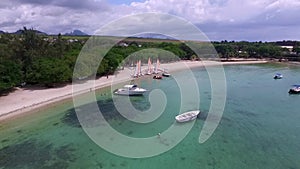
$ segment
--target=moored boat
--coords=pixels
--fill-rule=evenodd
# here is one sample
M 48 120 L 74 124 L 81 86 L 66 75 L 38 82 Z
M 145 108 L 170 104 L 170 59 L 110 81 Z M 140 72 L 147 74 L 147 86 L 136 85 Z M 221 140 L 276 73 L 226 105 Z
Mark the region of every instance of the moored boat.
M 139 61 L 141 60 L 137 61 L 134 73 L 132 76 L 134 78 L 138 78 L 144 75 L 142 72 L 141 67 L 141 61 Z
M 138 78 L 139 76 L 138 72 L 139 74 L 139 61 L 137 61 L 134 73 L 132 76 L 134 78 Z
M 149 56 L 148 61 L 148 68 L 146 74 L 146 75 L 150 75 L 153 74 L 153 70 L 151 60 Z
M 158 75 L 154 75 L 153 78 L 154 79 L 162 79 L 162 76 Z
M 283 75 L 279 73 L 276 73 L 274 77 L 274 79 L 282 79 L 283 77 Z
M 200 112 L 199 110 L 196 110 L 192 111 L 186 112 L 182 114 L 176 116 L 175 118 L 177 122 L 186 122 L 196 119 L 198 115 Z
M 158 58 L 157 60 L 153 74 L 158 74 L 159 72 L 159 67 L 160 63 Z
M 168 77 L 170 76 L 170 73 L 165 72 L 161 74 L 163 75 L 161 76 Z
M 141 88 L 140 88 L 136 85 L 125 85 L 123 88 L 117 89 L 114 91 L 114 94 L 121 95 L 133 96 L 142 95 L 148 90 Z
M 289 90 L 289 94 L 300 94 L 300 85 L 294 85 L 292 86 L 294 87 Z
M 168 77 L 172 74 L 168 73 L 167 69 L 164 69 L 163 74 L 162 72 L 162 76 L 167 77 Z

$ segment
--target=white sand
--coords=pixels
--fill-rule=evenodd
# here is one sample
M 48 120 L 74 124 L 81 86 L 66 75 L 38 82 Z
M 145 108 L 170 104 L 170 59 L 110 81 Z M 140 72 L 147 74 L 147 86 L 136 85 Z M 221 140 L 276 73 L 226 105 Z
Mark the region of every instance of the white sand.
M 65 86 L 58 88 L 40 89 L 34 90 L 18 88 L 13 92 L 5 96 L 0 97 L 0 120 L 7 119 L 13 117 L 17 115 L 26 113 L 50 104 L 72 97 L 72 83 Z M 101 88 L 113 84 L 122 82 L 130 80 L 132 78 L 130 77 L 131 71 L 127 67 L 116 75 L 107 77 L 103 77 L 94 81 L 90 80 L 84 83 L 84 84 L 76 94 L 79 94 L 91 91 L 91 83 L 93 86 L 92 90 Z M 205 66 L 210 66 L 218 64 L 228 65 L 229 64 L 245 64 L 266 63 L 266 61 L 248 61 L 230 62 L 198 61 L 184 61 L 178 62 L 165 64 L 161 64 L 160 68 L 166 68 L 170 72 L 184 69 L 189 68 Z

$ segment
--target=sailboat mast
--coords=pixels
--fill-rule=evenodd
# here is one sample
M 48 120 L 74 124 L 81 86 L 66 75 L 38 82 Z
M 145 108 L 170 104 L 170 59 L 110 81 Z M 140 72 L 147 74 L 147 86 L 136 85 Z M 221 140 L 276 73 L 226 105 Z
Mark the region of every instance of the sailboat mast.
M 134 73 L 134 77 L 138 77 L 138 64 L 139 64 L 137 60 L 135 71 Z
M 158 74 L 159 65 L 160 63 L 159 64 L 159 60 L 158 58 L 156 64 L 155 69 L 155 73 Z
M 151 60 L 149 56 L 148 63 L 148 70 L 147 74 L 150 75 L 152 72 Z
M 141 60 L 139 60 L 139 76 L 142 76 L 141 65 Z

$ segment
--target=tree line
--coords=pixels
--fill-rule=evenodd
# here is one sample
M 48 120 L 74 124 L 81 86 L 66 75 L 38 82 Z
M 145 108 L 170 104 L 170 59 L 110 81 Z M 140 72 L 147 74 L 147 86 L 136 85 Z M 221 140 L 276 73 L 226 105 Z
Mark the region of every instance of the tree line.
M 92 76 L 100 77 L 112 74 L 115 70 L 119 68 L 121 63 L 125 66 L 135 62 L 138 59 L 146 60 L 148 56 L 146 56 L 147 52 L 144 52 L 143 49 L 152 48 L 159 48 L 164 49 L 151 55 L 152 59 L 160 58 L 162 62 L 168 62 L 177 60 L 179 59 L 173 56 L 177 55 L 181 58 L 188 56 L 189 51 L 184 51 L 181 43 L 153 43 L 149 42 L 141 43 L 131 42 L 129 46 L 125 47 L 117 44 L 108 51 L 108 53 L 103 54 L 103 49 L 97 49 L 98 45 L 90 47 L 95 49 L 93 54 L 88 53 L 79 64 L 75 67 L 81 70 L 76 72 L 78 74 L 73 74 L 74 67 L 76 63 L 77 58 L 89 37 L 72 37 L 71 38 L 60 35 L 55 36 L 39 35 L 36 30 L 24 28 L 20 34 L 0 34 L 0 93 L 4 92 L 17 86 L 32 85 L 42 85 L 48 87 L 54 87 L 58 85 L 71 82 L 73 78 L 80 79 L 85 79 Z M 99 66 L 97 55 L 103 55 L 105 55 Z M 129 55 L 133 55 L 128 60 L 124 59 Z M 163 50 L 168 50 L 170 53 L 166 54 Z M 96 71 L 91 70 L 96 67 Z M 103 41 L 99 41 L 99 43 L 103 43 Z M 85 48 L 89 48 L 88 44 Z M 140 51 L 140 53 L 135 54 L 135 53 Z M 175 55 L 169 54 L 174 53 Z
M 300 61 L 298 55 L 299 57 L 300 51 L 300 42 L 294 41 L 269 42 L 248 42 L 244 41 L 238 42 L 231 41 L 229 42 L 225 40 L 226 41 L 217 42 L 213 42 L 214 45 L 216 50 L 221 58 L 230 58 L 234 57 L 239 58 L 275 58 L 280 59 L 289 58 L 296 61 Z M 287 46 L 291 47 L 289 50 Z
M 181 60 L 193 60 L 198 58 L 195 53 L 187 43 L 176 41 L 148 41 L 145 39 L 136 39 L 128 38 L 116 43 L 106 54 L 104 49 L 98 48 L 97 44 L 106 43 L 103 39 L 91 44 L 86 43 L 89 37 L 80 38 L 76 37 L 69 38 L 61 35 L 53 36 L 40 35 L 34 29 L 28 29 L 24 27 L 20 35 L 8 34 L 0 34 L 0 93 L 21 85 L 43 85 L 49 87 L 53 87 L 59 84 L 67 83 L 71 82 L 73 78 L 80 79 L 84 79 L 93 76 L 99 77 L 111 74 L 120 67 L 134 65 L 138 59 L 146 64 L 149 57 L 153 60 L 159 58 L 161 62 L 169 62 Z M 299 42 L 294 42 L 294 47 L 292 52 L 282 48 L 277 44 L 273 42 L 233 42 L 222 41 L 220 42 L 212 42 L 213 47 L 215 48 L 218 55 L 222 58 L 238 57 L 243 58 L 266 58 L 264 57 L 275 58 L 292 57 L 298 59 L 300 51 L 300 46 Z M 78 65 L 76 68 L 81 70 L 74 74 L 73 73 L 74 68 L 78 55 L 84 49 L 92 48 L 95 53 L 88 53 Z M 209 43 L 201 42 L 200 48 L 195 50 L 204 51 L 210 47 Z M 99 66 L 99 61 L 97 55 L 103 55 L 103 59 Z M 204 56 L 206 52 L 200 53 Z

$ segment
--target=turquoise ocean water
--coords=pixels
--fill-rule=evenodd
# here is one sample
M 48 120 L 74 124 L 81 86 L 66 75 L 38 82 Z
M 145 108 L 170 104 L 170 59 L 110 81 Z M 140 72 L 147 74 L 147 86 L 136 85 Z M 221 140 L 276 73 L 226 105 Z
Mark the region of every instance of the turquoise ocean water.
M 156 169 L 160 168 L 185 169 L 293 169 L 300 168 L 300 113 L 299 109 L 300 95 L 289 95 L 288 91 L 292 84 L 300 84 L 300 68 L 291 66 L 271 64 L 261 64 L 257 65 L 237 65 L 224 67 L 227 81 L 227 93 L 226 106 L 220 124 L 212 136 L 208 141 L 202 144 L 198 143 L 199 134 L 208 112 L 211 98 L 209 78 L 204 68 L 192 69 L 198 82 L 201 100 L 199 104 L 202 112 L 189 134 L 175 147 L 169 151 L 154 157 L 138 159 L 121 157 L 110 153 L 98 146 L 85 134 L 78 121 L 70 100 L 42 111 L 0 123 L 0 168 L 92 168 L 115 169 Z M 158 133 L 165 130 L 174 123 L 174 117 L 178 114 L 180 99 L 179 87 L 171 76 L 160 81 L 148 78 L 135 81 L 142 87 L 150 90 L 159 88 L 165 92 L 168 101 L 165 111 L 157 120 L 143 125 L 131 122 L 123 118 L 114 107 L 108 88 L 97 91 L 98 104 L 104 116 L 111 126 L 125 135 L 138 138 L 154 136 Z M 138 110 L 147 110 L 149 106 L 148 93 L 143 97 L 132 97 L 131 102 Z M 280 80 L 274 80 L 273 75 L 278 72 L 282 73 L 285 77 Z M 188 79 L 185 71 L 173 73 Z

